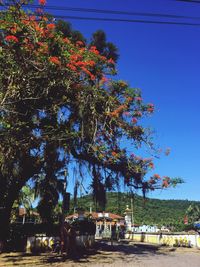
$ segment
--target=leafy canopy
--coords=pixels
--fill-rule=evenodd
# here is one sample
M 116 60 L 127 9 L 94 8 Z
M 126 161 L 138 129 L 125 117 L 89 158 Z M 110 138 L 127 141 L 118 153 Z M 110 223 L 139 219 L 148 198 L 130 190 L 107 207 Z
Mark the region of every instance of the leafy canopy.
M 40 0 L 41 9 L 35 14 L 26 11 L 23 6 L 30 1 L 10 1 L 8 8 L 0 13 L 0 135 L 1 139 L 0 148 L 0 199 L 4 207 L 9 203 L 15 200 L 20 189 L 31 178 L 36 181 L 42 176 L 46 180 L 42 185 L 47 188 L 43 203 L 49 209 L 54 206 L 58 198 L 59 185 L 58 181 L 63 174 L 64 169 L 70 166 L 71 160 L 75 160 L 80 163 L 85 162 L 91 169 L 95 194 L 106 187 L 123 179 L 126 184 L 136 189 L 142 189 L 144 193 L 149 190 L 168 187 L 182 180 L 160 177 L 157 173 L 148 179 L 145 174 L 154 167 L 152 158 L 145 159 L 135 155 L 138 146 L 145 144 L 152 145 L 149 139 L 148 131 L 139 124 L 140 119 L 153 113 L 154 105 L 150 103 L 144 104 L 140 90 L 132 88 L 124 81 L 116 81 L 111 77 L 117 72 L 115 67 L 118 54 L 115 46 L 106 42 L 105 35 L 100 31 L 93 35 L 92 44 L 87 44 L 83 38 L 77 40 L 73 35 L 66 37 L 61 29 L 64 26 L 53 21 L 51 16 L 44 14 L 45 1 Z M 122 145 L 124 140 L 130 140 L 134 153 L 130 154 Z M 106 183 L 102 178 L 102 173 L 106 170 L 105 177 Z M 102 43 L 98 51 L 97 46 Z M 11 196 L 13 191 L 17 192 Z

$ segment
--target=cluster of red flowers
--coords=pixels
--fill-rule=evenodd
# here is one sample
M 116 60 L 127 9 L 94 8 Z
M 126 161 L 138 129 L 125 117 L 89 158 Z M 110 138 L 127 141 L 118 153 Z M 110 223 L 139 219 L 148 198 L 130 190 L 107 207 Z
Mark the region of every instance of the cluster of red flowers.
M 77 41 L 76 44 L 76 46 L 81 47 L 85 46 L 85 44 L 81 41 Z
M 111 153 L 113 157 L 117 157 L 118 153 L 114 151 L 111 152 L 113 153 Z
M 50 62 L 56 65 L 61 65 L 61 63 L 58 57 L 54 56 L 52 57 L 50 57 L 49 60 Z
M 129 103 L 134 99 L 131 97 L 126 97 L 126 101 Z
M 108 63 L 111 64 L 115 64 L 114 60 L 111 58 L 109 60 L 108 58 Z
M 38 0 L 39 4 L 43 6 L 46 5 L 47 1 L 45 0 L 39 0 L 39 2 Z
M 91 52 L 97 55 L 99 55 L 99 51 L 97 50 L 96 46 L 91 46 L 89 50 Z
M 33 43 L 31 43 L 29 38 L 25 38 L 23 41 L 23 46 L 25 50 L 31 52 L 32 53 L 34 49 L 34 47 Z
M 12 25 L 14 26 L 10 28 L 10 31 L 12 34 L 16 34 L 17 32 L 17 26 L 16 25 Z
M 39 47 L 40 48 L 36 51 L 40 53 L 38 54 L 48 54 L 49 52 L 49 48 L 47 43 L 41 42 L 37 42 L 37 43 Z
M 69 63 L 65 66 L 68 68 L 73 71 L 77 71 L 77 68 L 73 65 Z
M 136 101 L 140 101 L 138 102 L 142 101 L 142 98 L 140 97 L 135 97 L 134 100 Z
M 163 178 L 160 186 L 162 187 L 160 188 L 166 188 L 170 186 L 170 177 L 164 176 Z M 155 174 L 153 177 L 152 176 L 148 182 L 150 185 L 156 184 L 161 178 L 158 174 Z M 154 188 L 152 187 L 149 189 L 154 190 Z
M 157 181 L 162 179 L 161 178 L 160 175 L 156 174 L 154 174 L 153 177 L 152 176 L 148 182 L 150 185 L 150 189 L 152 190 L 156 189 L 155 188 L 151 186 L 155 184 L 159 182 Z M 164 176 L 160 185 L 161 188 L 166 188 L 170 186 L 170 177 Z
M 79 53 L 74 54 L 74 52 L 73 50 L 71 51 L 70 62 L 67 63 L 67 67 L 74 71 L 77 71 L 77 73 L 84 73 L 89 76 L 89 77 L 91 80 L 95 80 L 95 76 L 92 72 L 93 69 L 96 64 L 96 60 L 89 59 L 84 57 L 84 54 L 87 49 L 86 50 L 85 45 L 82 41 L 78 41 L 77 40 L 76 45 L 79 49 Z M 89 52 L 94 54 L 96 59 L 96 57 L 104 63 L 108 63 L 107 59 L 99 54 L 99 52 L 94 45 L 89 48 Z M 103 76 L 101 82 L 102 83 L 106 82 L 107 81 L 106 77 Z M 67 39 L 66 42 L 67 43 L 71 42 Z
M 51 23 L 47 25 L 47 29 L 50 30 L 54 30 L 55 28 L 55 24 Z
M 65 44 L 69 44 L 70 42 L 70 41 L 66 36 L 64 39 L 63 37 L 63 41 Z
M 121 105 L 116 109 L 112 112 L 109 113 L 110 116 L 115 117 L 119 117 L 120 114 L 126 109 L 127 109 L 127 105 L 123 104 Z
M 12 35 L 9 35 L 5 37 L 5 40 L 8 42 L 12 42 L 16 43 L 19 42 L 18 38 L 16 36 Z
M 137 118 L 133 117 L 131 121 L 132 121 L 133 124 L 137 123 L 138 119 L 137 121 Z
M 23 24 L 28 26 L 32 30 L 34 29 L 39 39 L 40 38 L 52 38 L 55 36 L 53 31 L 55 28 L 56 27 L 54 23 L 48 23 L 48 18 L 44 16 L 41 17 L 41 18 L 43 22 L 47 22 L 46 26 L 45 28 L 44 24 L 41 24 L 39 20 L 38 22 L 37 19 L 41 19 L 33 15 L 28 15 L 30 16 L 24 15 L 21 19 L 21 21 Z
M 170 181 L 170 177 L 166 176 L 165 175 L 162 183 L 162 187 L 165 188 L 169 187 Z
M 71 62 L 74 62 L 76 65 L 78 62 L 81 63 L 79 62 L 83 63 L 79 60 L 81 60 L 83 59 L 82 55 L 78 54 L 72 54 L 70 57 Z
M 142 115 L 142 112 L 138 111 L 135 111 L 134 114 L 134 116 L 139 117 L 143 116 Z
M 152 169 L 154 169 L 154 164 L 155 163 L 151 162 L 147 165 Z
M 80 76 L 84 74 L 88 76 L 91 80 L 95 80 L 95 73 L 93 73 L 93 69 L 95 65 L 97 60 L 101 61 L 105 66 L 109 64 L 106 58 L 103 60 L 95 46 L 93 46 L 87 49 L 82 41 L 77 41 L 74 46 L 68 38 L 60 38 L 60 35 L 56 41 L 60 40 L 59 41 L 62 47 L 62 51 L 69 49 L 68 51 L 71 56 L 65 56 L 65 60 L 61 60 L 67 63 L 62 66 L 66 67 L 75 72 Z M 41 56 L 48 55 L 48 60 L 53 64 L 61 66 L 61 62 L 62 61 L 55 56 L 49 57 L 50 50 L 48 46 L 48 42 L 46 42 L 46 39 L 53 39 L 58 35 L 54 31 L 55 27 L 56 27 L 54 23 L 48 23 L 48 18 L 43 16 L 41 23 L 36 20 L 36 16 L 30 15 L 24 15 L 21 19 L 22 24 L 30 28 L 31 31 L 35 31 L 37 38 L 38 42 L 35 42 L 34 37 L 29 38 L 28 42 L 23 41 L 23 46 L 26 51 L 32 53 L 37 57 Z M 18 42 L 18 38 L 13 35 L 11 35 L 6 37 L 6 41 L 11 42 Z M 46 0 L 39 0 L 40 5 L 46 5 Z M 17 31 L 16 27 L 12 29 L 14 33 Z M 90 56 L 87 56 L 89 52 Z
M 61 66 L 61 59 L 55 56 L 50 56 L 49 51 L 50 53 L 49 45 L 46 39 L 57 37 L 56 32 L 54 32 L 55 27 L 56 27 L 54 23 L 48 23 L 48 19 L 46 17 L 42 17 L 42 24 L 40 21 L 36 21 L 36 16 L 30 15 L 25 15 L 21 17 L 21 21 L 23 25 L 29 27 L 31 31 L 35 31 L 38 40 L 36 43 L 33 36 L 24 38 L 23 43 L 22 41 L 23 47 L 26 51 L 31 53 L 38 57 L 41 56 L 48 55 L 48 61 L 55 65 Z M 100 60 L 100 56 L 95 47 L 93 47 L 89 50 L 82 46 L 86 45 L 81 41 L 77 41 L 75 47 L 68 38 L 58 38 L 57 41 L 59 40 L 63 50 L 69 49 L 70 57 L 65 57 L 66 65 L 63 64 L 63 67 L 66 67 L 80 75 L 84 73 L 89 76 L 90 80 L 95 80 L 95 76 L 92 73 L 92 68 L 97 64 L 95 63 L 97 54 Z M 4 39 L 8 42 L 18 43 L 18 38 L 13 35 L 9 35 Z M 14 34 L 17 30 L 16 25 L 13 24 L 10 28 Z M 41 5 L 45 5 L 46 1 L 41 0 L 40 3 Z M 87 56 L 89 51 L 91 57 Z M 69 44 L 69 47 L 65 46 Z M 46 22 L 46 27 L 45 24 L 45 20 Z M 64 59 L 62 62 L 64 63 Z
M 160 179 L 160 175 L 158 174 L 154 174 L 154 178 L 156 179 Z
M 103 75 L 100 81 L 102 85 L 103 84 L 104 84 L 109 81 L 109 79 Z
M 156 183 L 156 182 L 154 178 L 150 178 L 149 183 L 150 184 L 152 185 Z
M 151 113 L 154 111 L 154 105 L 151 103 L 149 103 L 147 107 L 147 111 Z
M 70 57 L 70 63 L 66 63 L 68 64 L 66 66 L 73 71 L 79 72 L 83 72 L 89 76 L 91 80 L 95 80 L 95 76 L 93 75 L 89 69 L 95 66 L 95 64 L 96 64 L 94 60 L 84 60 L 83 56 L 80 54 L 72 54 Z

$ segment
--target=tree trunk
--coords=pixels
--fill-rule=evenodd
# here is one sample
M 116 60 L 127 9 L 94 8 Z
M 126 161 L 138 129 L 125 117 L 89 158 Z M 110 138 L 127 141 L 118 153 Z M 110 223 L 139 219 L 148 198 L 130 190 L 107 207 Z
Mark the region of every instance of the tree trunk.
M 31 177 L 36 173 L 38 173 L 41 167 L 40 162 L 37 161 L 37 159 L 24 152 L 18 160 L 18 164 L 20 172 L 14 175 L 13 176 L 13 171 L 15 167 L 13 162 L 11 162 L 8 168 L 10 172 L 4 173 L 4 174 L 0 172 L 0 253 L 2 250 L 8 236 L 9 230 L 10 218 L 12 207 L 14 202 L 18 197 L 19 193 L 21 189 L 26 183 L 29 179 Z
M 8 200 L 2 208 L 1 206 L 0 213 L 0 253 L 4 250 L 6 242 L 9 232 L 10 217 L 12 206 L 14 202 L 13 197 L 12 199 Z
M 0 195 L 0 253 L 4 250 L 7 238 L 8 238 L 10 225 L 10 221 L 11 213 L 14 202 L 18 197 L 19 196 L 19 192 L 21 189 L 25 184 L 26 180 L 22 180 L 22 178 L 20 182 L 13 181 L 15 182 L 10 183 L 9 189 L 4 191 L 4 195 L 2 191 Z

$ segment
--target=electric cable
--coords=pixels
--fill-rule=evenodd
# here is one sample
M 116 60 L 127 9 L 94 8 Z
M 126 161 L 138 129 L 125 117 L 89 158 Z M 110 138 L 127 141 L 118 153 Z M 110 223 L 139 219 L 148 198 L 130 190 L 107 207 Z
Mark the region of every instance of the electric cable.
M 101 9 L 83 8 L 67 7 L 61 6 L 63 7 L 55 6 L 45 6 L 45 9 L 61 11 L 70 11 L 90 13 L 112 14 L 119 15 L 138 16 L 157 17 L 171 18 L 182 19 L 200 19 L 200 17 L 187 16 L 171 14 L 150 13 L 142 12 L 143 13 L 137 12 L 120 11 L 114 10 Z M 40 6 L 38 5 L 26 5 L 35 8 L 40 8 Z
M 88 17 L 76 16 L 54 15 L 53 16 L 54 18 L 63 19 L 83 20 L 94 21 L 102 21 L 119 22 L 137 23 L 152 24 L 159 24 L 176 25 L 193 26 L 200 26 L 200 23 L 192 23 L 184 22 L 166 21 L 158 21 L 152 20 L 134 19 L 126 19 L 108 18 Z
M 175 0 L 178 2 L 182 2 L 196 4 L 200 4 L 200 1 L 196 0 Z
M 117 15 L 139 16 L 154 17 L 172 18 L 179 19 L 195 19 L 199 20 L 200 18 L 200 17 L 188 16 L 179 15 L 171 14 L 150 13 L 146 12 L 135 12 L 123 11 L 113 10 L 103 9 L 83 8 L 72 7 L 58 6 L 44 6 L 46 7 L 42 7 L 42 9 L 49 10 L 62 11 L 66 11 L 90 13 L 110 14 Z M 41 5 L 29 4 L 25 6 L 28 7 L 37 9 L 41 9 Z M 200 3 L 200 1 L 194 0 L 188 1 L 190 0 L 177 0 L 175 1 L 191 2 L 195 2 Z M 9 6 L 9 4 L 4 4 L 4 6 Z

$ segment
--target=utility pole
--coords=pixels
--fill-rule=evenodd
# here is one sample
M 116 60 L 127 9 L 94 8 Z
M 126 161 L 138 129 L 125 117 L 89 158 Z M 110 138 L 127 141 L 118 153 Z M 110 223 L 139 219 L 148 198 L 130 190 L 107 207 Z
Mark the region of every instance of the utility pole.
M 92 214 L 92 203 L 90 201 L 90 214 Z
M 66 202 L 68 201 L 67 196 L 66 190 L 67 188 L 67 171 L 65 168 L 64 172 L 63 187 L 63 196 L 62 207 L 61 222 L 60 221 L 61 225 L 61 230 L 60 228 L 61 232 L 60 231 L 61 239 L 61 254 L 63 254 L 64 250 L 64 242 L 65 244 L 64 235 L 64 227 L 65 217 L 65 213 L 67 209 L 67 204 Z
M 65 215 L 66 197 L 67 182 L 67 171 L 65 168 L 64 172 L 63 187 L 63 194 L 62 209 L 62 223 L 64 223 Z
M 133 232 L 134 230 L 134 222 L 133 209 L 133 197 L 131 197 L 131 219 L 133 227 Z

